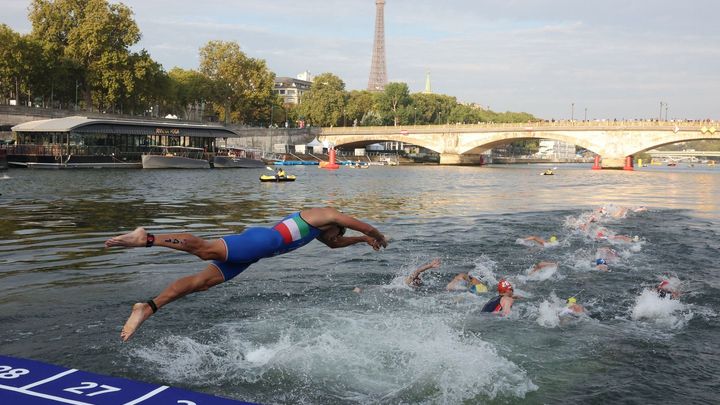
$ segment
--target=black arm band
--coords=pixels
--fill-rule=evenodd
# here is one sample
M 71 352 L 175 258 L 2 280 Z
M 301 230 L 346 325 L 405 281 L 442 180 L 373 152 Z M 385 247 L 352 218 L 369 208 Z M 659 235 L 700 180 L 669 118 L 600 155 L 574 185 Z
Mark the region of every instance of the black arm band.
M 151 299 L 146 302 L 151 308 L 154 314 L 155 313 L 156 313 L 158 309 L 157 306 L 153 300 Z

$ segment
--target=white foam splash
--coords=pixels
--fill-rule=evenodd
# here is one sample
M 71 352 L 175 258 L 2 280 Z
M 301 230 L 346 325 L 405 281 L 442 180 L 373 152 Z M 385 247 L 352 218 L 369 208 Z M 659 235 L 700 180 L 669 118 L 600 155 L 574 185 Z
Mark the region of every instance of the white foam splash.
M 282 375 L 292 381 L 292 386 L 286 386 L 284 396 L 290 391 L 295 398 L 284 397 L 284 401 L 297 402 L 308 398 L 329 397 L 360 402 L 411 402 L 456 403 L 500 396 L 522 397 L 537 388 L 520 367 L 498 354 L 494 346 L 474 334 L 463 333 L 451 326 L 447 319 L 420 313 L 406 312 L 398 315 L 388 312 L 371 314 L 308 309 L 303 311 L 302 324 L 283 323 L 275 319 L 249 321 L 242 324 L 227 325 L 216 342 L 200 341 L 186 337 L 171 337 L 163 339 L 153 346 L 135 350 L 134 355 L 153 364 L 170 381 L 205 381 L 220 385 L 227 381 L 252 383 L 261 379 L 266 386 L 287 384 Z M 260 331 L 274 329 L 281 334 L 273 340 L 259 333 L 239 330 L 249 328 Z M 273 401 L 273 397 L 263 399 Z
M 647 321 L 661 327 L 676 329 L 684 327 L 693 316 L 693 312 L 684 304 L 680 300 L 668 298 L 662 298 L 651 289 L 645 289 L 636 299 L 635 304 L 632 309 L 631 318 L 637 321 Z

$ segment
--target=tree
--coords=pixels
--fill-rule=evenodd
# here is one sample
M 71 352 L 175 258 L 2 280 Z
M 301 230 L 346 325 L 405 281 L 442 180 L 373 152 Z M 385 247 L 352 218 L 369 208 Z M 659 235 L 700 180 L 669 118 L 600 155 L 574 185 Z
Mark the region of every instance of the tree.
M 76 73 L 83 89 L 86 103 L 98 102 L 98 107 L 111 105 L 123 98 L 127 98 L 133 87 L 132 73 L 128 72 L 130 68 L 130 48 L 140 40 L 140 32 L 132 16 L 132 11 L 123 4 L 110 4 L 105 0 L 33 0 L 30 6 L 29 18 L 32 24 L 31 36 L 42 44 L 47 54 L 52 55 L 56 61 L 66 57 L 76 68 Z M 93 96 L 93 92 L 101 93 Z
M 392 118 L 394 127 L 398 125 L 400 117 L 400 113 L 411 101 L 408 87 L 406 83 L 388 83 L 378 99 L 378 105 L 379 109 L 382 114 L 390 115 Z
M 314 81 L 309 91 L 303 94 L 298 110 L 299 114 L 303 117 L 310 120 L 313 125 L 320 126 L 333 126 L 338 124 L 342 118 L 345 105 L 345 84 L 340 78 L 331 73 L 324 73 L 315 77 Z
M 265 117 L 269 117 L 271 106 L 277 102 L 273 91 L 275 75 L 268 69 L 264 60 L 250 58 L 241 51 L 240 46 L 236 42 L 210 41 L 200 49 L 200 72 L 207 76 L 212 82 L 214 104 L 222 120 L 243 123 L 259 122 Z
M 362 122 L 365 116 L 375 108 L 375 100 L 373 95 L 370 91 L 364 90 L 354 90 L 348 93 L 345 110 L 345 114 L 350 123 L 358 122 L 358 123 Z
M 170 88 L 170 96 L 169 107 L 185 119 L 196 120 L 203 118 L 198 115 L 203 109 L 204 105 L 212 99 L 212 88 L 213 84 L 209 78 L 196 70 L 186 70 L 176 67 L 169 72 Z

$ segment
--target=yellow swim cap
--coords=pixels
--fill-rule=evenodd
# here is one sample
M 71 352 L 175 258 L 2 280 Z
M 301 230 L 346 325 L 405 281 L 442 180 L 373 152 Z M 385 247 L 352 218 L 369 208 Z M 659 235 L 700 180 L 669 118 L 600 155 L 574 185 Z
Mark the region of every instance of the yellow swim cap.
M 551 242 L 555 242 L 557 241 L 557 237 L 554 235 L 550 237 L 549 241 Z
M 576 299 L 575 297 L 571 297 L 567 299 L 567 302 L 568 306 L 572 305 L 576 303 Z
M 479 284 L 474 284 L 468 289 L 472 292 L 476 294 L 484 293 L 488 291 L 487 287 L 483 284 L 481 283 L 477 283 Z

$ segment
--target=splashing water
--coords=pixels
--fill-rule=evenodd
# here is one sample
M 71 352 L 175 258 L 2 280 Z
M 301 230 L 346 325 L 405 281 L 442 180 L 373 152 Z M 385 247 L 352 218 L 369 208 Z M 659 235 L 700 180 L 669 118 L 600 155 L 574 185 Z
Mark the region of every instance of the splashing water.
M 693 313 L 688 306 L 675 299 L 665 298 L 661 298 L 652 290 L 646 289 L 636 298 L 634 307 L 632 308 L 631 319 L 638 321 L 648 321 L 658 326 L 673 329 L 678 329 L 684 327 L 687 323 L 693 317 Z
M 153 346 L 135 350 L 134 355 L 146 361 L 171 381 L 181 381 L 198 376 L 218 384 L 241 381 L 250 384 L 265 379 L 274 386 L 285 383 L 288 375 L 315 383 L 322 381 L 333 382 L 327 390 L 335 400 L 399 402 L 441 402 L 452 403 L 508 395 L 520 398 L 537 389 L 524 370 L 498 354 L 494 346 L 474 334 L 459 332 L 442 318 L 406 312 L 399 315 L 388 312 L 376 314 L 363 314 L 344 311 L 325 312 L 309 309 L 303 314 L 304 322 L 284 329 L 276 339 L 261 343 L 253 340 L 254 330 L 270 330 L 277 327 L 277 320 L 261 321 L 249 328 L 246 324 L 227 324 L 219 328 L 217 341 L 202 341 L 190 338 L 173 336 L 162 339 Z M 289 401 L 323 401 L 329 398 L 312 398 L 288 388 Z

